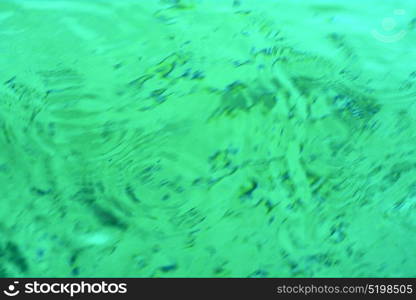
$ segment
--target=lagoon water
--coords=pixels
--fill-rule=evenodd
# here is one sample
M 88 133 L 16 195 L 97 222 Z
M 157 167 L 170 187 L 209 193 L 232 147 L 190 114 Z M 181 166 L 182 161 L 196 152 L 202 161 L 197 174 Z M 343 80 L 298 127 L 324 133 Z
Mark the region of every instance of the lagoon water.
M 125 0 L 121 1 L 91 0 L 1 0 L 0 10 L 0 277 L 412 277 L 416 276 L 416 28 L 416 4 L 410 0 L 381 1 L 283 0 Z

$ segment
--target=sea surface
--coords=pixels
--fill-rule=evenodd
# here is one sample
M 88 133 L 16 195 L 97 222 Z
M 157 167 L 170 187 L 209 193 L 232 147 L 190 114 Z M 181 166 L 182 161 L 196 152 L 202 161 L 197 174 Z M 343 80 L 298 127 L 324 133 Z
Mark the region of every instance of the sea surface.
M 337 0 L 113 0 L 0 0 L 0 277 L 416 277 L 416 2 L 411 0 Z

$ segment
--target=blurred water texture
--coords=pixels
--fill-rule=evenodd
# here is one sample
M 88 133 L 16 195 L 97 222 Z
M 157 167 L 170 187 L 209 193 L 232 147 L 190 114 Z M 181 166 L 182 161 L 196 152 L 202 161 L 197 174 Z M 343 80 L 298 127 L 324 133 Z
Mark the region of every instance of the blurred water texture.
M 244 0 L 74 1 L 1 0 L 0 10 L 0 277 L 391 277 L 416 277 L 416 154 L 416 87 L 416 6 L 414 1 Z

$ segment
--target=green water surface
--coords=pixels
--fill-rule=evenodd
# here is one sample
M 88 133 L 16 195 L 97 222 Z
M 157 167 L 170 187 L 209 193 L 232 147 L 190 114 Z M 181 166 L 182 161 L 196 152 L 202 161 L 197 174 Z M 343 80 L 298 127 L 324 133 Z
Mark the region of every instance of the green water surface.
M 0 0 L 0 277 L 396 277 L 416 277 L 416 5 L 414 1 L 246 0 L 113 0 Z

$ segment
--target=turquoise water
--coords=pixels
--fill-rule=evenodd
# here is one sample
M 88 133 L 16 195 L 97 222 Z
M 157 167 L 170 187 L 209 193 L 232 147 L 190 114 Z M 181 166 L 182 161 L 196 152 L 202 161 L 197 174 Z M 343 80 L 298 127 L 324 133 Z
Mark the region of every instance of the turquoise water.
M 416 277 L 416 272 L 416 103 L 416 4 L 411 1 L 248 0 L 72 1 L 1 0 L 0 9 L 0 277 L 391 277 Z

